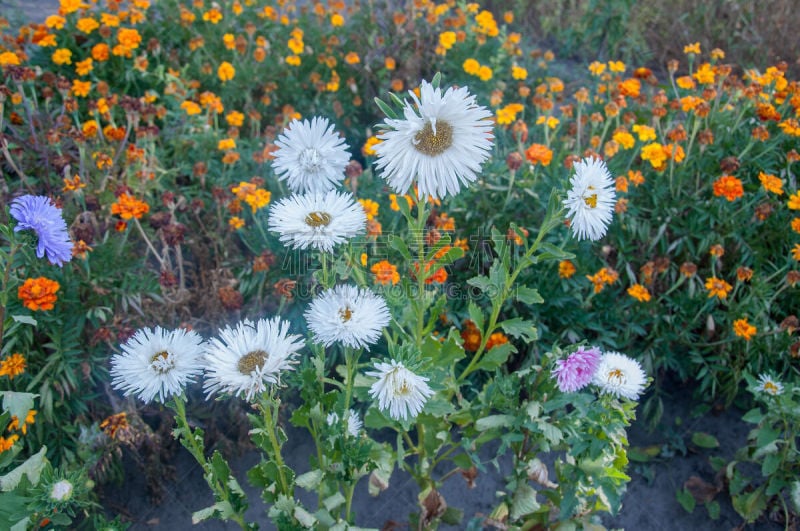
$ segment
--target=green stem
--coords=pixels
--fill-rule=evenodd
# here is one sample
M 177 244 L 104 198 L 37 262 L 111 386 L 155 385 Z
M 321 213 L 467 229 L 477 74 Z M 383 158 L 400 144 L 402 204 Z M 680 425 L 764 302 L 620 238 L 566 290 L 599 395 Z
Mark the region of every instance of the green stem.
M 418 198 L 417 209 L 417 217 L 414 236 L 418 247 L 418 270 L 416 275 L 417 281 L 417 291 L 414 295 L 416 299 L 414 302 L 414 307 L 416 315 L 415 332 L 415 345 L 418 352 L 421 352 L 425 325 L 424 321 L 426 308 L 425 295 L 425 281 L 427 277 L 427 273 L 425 268 L 424 235 L 425 225 L 427 218 L 427 202 L 426 198 Z
M 345 496 L 346 500 L 345 509 L 345 519 L 348 524 L 351 523 L 351 513 L 352 501 L 356 485 L 355 481 L 350 481 L 347 485 L 345 489 Z
M 273 406 L 277 409 L 279 406 L 279 400 L 271 398 L 262 400 L 261 405 L 263 411 L 267 434 L 273 449 L 273 456 L 278 472 L 279 480 L 283 494 L 290 496 L 291 494 L 283 469 L 285 465 L 282 458 L 280 446 L 277 439 L 276 432 L 277 426 L 275 422 L 275 418 L 272 410 Z
M 1 289 L 0 296 L 2 299 L 0 306 L 0 353 L 2 353 L 4 334 L 5 314 L 8 297 L 7 290 L 11 271 L 13 267 L 13 260 L 16 253 L 21 247 L 21 243 L 17 243 L 12 246 L 8 255 L 8 261 L 5 267 Z

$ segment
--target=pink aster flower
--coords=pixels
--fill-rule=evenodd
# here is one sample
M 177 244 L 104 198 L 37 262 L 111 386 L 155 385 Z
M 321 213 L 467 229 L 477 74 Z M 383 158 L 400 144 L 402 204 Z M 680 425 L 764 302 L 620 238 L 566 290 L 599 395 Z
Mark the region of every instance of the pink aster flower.
M 600 361 L 601 353 L 600 349 L 596 347 L 592 347 L 586 348 L 581 345 L 578 350 L 571 354 L 565 359 L 556 361 L 556 366 L 552 372 L 553 377 L 557 379 L 558 388 L 563 392 L 574 392 L 579 390 L 588 385 L 591 381 Z

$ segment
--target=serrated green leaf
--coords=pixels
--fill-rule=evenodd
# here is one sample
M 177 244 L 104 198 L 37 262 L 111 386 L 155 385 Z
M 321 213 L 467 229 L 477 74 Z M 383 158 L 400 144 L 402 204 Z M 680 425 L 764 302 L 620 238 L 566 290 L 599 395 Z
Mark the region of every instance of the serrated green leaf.
M 512 352 L 516 352 L 515 347 L 509 342 L 494 346 L 491 350 L 484 355 L 482 360 L 476 365 L 478 370 L 493 371 L 504 364 Z
M 484 321 L 483 312 L 477 304 L 470 300 L 468 307 L 468 312 L 470 319 L 475 325 L 481 333 L 483 333 Z
M 522 318 L 517 317 L 499 323 L 499 326 L 503 329 L 505 333 L 517 338 L 522 339 L 529 343 L 538 339 L 538 332 L 532 321 L 522 319 Z
M 233 514 L 233 510 L 230 504 L 226 501 L 220 501 L 209 507 L 197 511 L 192 514 L 192 523 L 195 525 L 210 518 L 217 518 L 225 520 L 231 515 Z
M 316 469 L 300 475 L 296 478 L 296 484 L 307 491 L 315 491 L 319 485 L 324 475 L 322 471 L 318 469 Z
M 749 523 L 753 523 L 762 514 L 766 507 L 766 497 L 763 495 L 764 485 L 752 492 L 732 497 L 732 504 L 737 513 Z
M 9 492 L 16 488 L 24 474 L 33 486 L 37 485 L 42 471 L 44 467 L 48 462 L 46 457 L 47 447 L 43 445 L 40 450 L 17 467 L 6 474 L 0 477 L 0 491 L 5 492 Z
M 544 300 L 537 289 L 526 287 L 528 286 L 517 286 L 514 291 L 515 296 L 518 301 L 528 305 L 535 304 L 539 304 L 544 303 Z
M 515 417 L 511 415 L 501 414 L 491 415 L 478 419 L 475 424 L 475 428 L 479 431 L 486 431 L 490 429 L 505 427 L 509 427 L 513 425 Z

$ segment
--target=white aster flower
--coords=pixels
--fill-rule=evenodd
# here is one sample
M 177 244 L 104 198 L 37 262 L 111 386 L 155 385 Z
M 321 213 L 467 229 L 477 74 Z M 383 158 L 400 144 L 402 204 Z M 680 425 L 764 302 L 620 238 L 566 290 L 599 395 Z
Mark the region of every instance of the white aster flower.
M 300 335 L 288 335 L 289 323 L 276 317 L 270 320 L 261 319 L 254 323 L 246 319 L 240 322 L 234 327 L 229 326 L 219 331 L 219 337 L 208 341 L 205 356 L 206 363 L 204 389 L 209 396 L 215 393 L 227 393 L 237 396 L 243 395 L 247 401 L 251 401 L 256 394 L 265 391 L 268 384 L 279 384 L 281 371 L 292 369 L 292 358 L 303 345 Z
M 570 219 L 570 224 L 573 234 L 580 239 L 598 240 L 604 236 L 611 221 L 616 200 L 615 183 L 604 161 L 598 158 L 590 157 L 574 163 L 575 175 L 570 178 L 571 189 L 563 203 L 568 210 L 566 217 Z
M 376 371 L 364 373 L 379 379 L 371 387 L 369 392 L 372 397 L 378 399 L 378 405 L 381 410 L 389 410 L 389 415 L 396 420 L 403 420 L 416 417 L 422 410 L 427 399 L 435 394 L 426 382 L 430 379 L 417 375 L 406 368 L 402 363 L 391 359 L 391 363 L 378 362 L 375 366 Z
M 51 489 L 50 496 L 51 499 L 56 502 L 62 502 L 67 501 L 71 498 L 74 488 L 71 482 L 65 479 L 63 479 L 53 484 Z
M 139 330 L 121 347 L 122 352 L 111 357 L 111 366 L 112 386 L 116 389 L 123 390 L 126 397 L 133 392 L 137 397 L 147 404 L 157 397 L 162 403 L 171 396 L 181 394 L 184 388 L 194 377 L 202 372 L 201 359 L 203 348 L 203 340 L 196 332 L 179 329 L 170 332 L 159 327 L 153 329 L 145 328 Z
M 615 352 L 608 352 L 601 356 L 600 361 L 593 378 L 593 383 L 601 388 L 602 392 L 613 395 L 618 398 L 624 397 L 635 401 L 643 391 L 646 383 L 646 375 L 637 361 L 625 355 Z
M 386 130 L 376 136 L 382 141 L 373 147 L 378 157 L 376 165 L 391 188 L 399 194 L 405 194 L 416 177 L 419 197 L 441 198 L 448 194 L 458 194 L 461 186 L 475 181 L 483 163 L 490 155 L 493 143 L 491 112 L 484 107 L 476 104 L 474 95 L 470 95 L 466 87 L 448 88 L 445 92 L 422 80 L 419 97 L 410 92 L 413 103 L 406 101 L 404 109 L 404 119 L 385 119 Z
M 310 121 L 293 120 L 275 142 L 278 148 L 273 154 L 275 158 L 272 163 L 275 172 L 281 180 L 285 180 L 292 191 L 298 193 L 326 192 L 334 188 L 344 179 L 346 166 L 350 159 L 347 143 L 333 129 L 326 118 L 316 117 Z
M 281 242 L 296 249 L 313 248 L 330 253 L 334 247 L 363 232 L 366 226 L 366 215 L 362 206 L 347 192 L 330 191 L 324 194 L 318 193 L 302 195 L 294 195 L 283 199 L 271 208 L 268 223 L 269 230 L 279 233 Z
M 357 412 L 350 408 L 344 415 L 344 422 L 347 433 L 353 437 L 358 437 L 360 432 L 363 427 L 363 422 L 359 417 Z M 339 415 L 335 412 L 330 412 L 326 418 L 328 426 L 335 426 L 339 421 Z
M 756 386 L 756 391 L 765 393 L 774 396 L 780 395 L 783 391 L 783 387 L 782 383 L 773 378 L 769 375 L 765 374 L 761 374 L 759 377 L 759 383 L 757 387 Z
M 314 334 L 316 341 L 322 343 L 327 347 L 336 342 L 355 348 L 366 347 L 374 343 L 380 338 L 383 328 L 388 325 L 391 317 L 385 299 L 370 290 L 350 285 L 339 285 L 331 289 L 326 290 L 313 300 L 305 314 L 309 327 Z

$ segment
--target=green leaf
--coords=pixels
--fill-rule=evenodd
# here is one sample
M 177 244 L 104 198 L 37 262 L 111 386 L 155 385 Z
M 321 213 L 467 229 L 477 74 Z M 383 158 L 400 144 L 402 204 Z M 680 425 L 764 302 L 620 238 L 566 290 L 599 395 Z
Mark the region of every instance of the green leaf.
M 513 522 L 523 516 L 530 514 L 538 510 L 540 506 L 536 499 L 536 490 L 526 483 L 520 483 L 517 488 L 514 494 L 510 511 L 510 517 Z
M 537 289 L 526 287 L 528 286 L 519 286 L 515 288 L 515 296 L 518 301 L 528 305 L 535 304 L 539 304 L 544 303 L 544 300 Z
M 512 352 L 516 352 L 515 347 L 509 342 L 494 346 L 489 352 L 484 355 L 482 360 L 478 363 L 476 368 L 480 370 L 493 371 L 505 363 Z
M 486 431 L 490 429 L 505 427 L 510 427 L 514 424 L 515 417 L 511 415 L 501 414 L 491 415 L 477 420 L 475 426 L 478 431 Z
M 710 501 L 705 504 L 710 518 L 713 520 L 718 520 L 720 516 L 720 512 L 721 510 L 720 506 L 718 502 L 714 500 Z
M 192 524 L 196 525 L 201 522 L 210 518 L 217 518 L 227 520 L 234 512 L 229 502 L 225 501 L 219 501 L 213 505 L 195 512 L 192 515 Z
M 676 492 L 676 499 L 680 504 L 688 513 L 692 513 L 696 506 L 696 500 L 689 491 L 684 488 Z
M 388 237 L 388 242 L 390 247 L 400 253 L 406 261 L 411 261 L 411 255 L 409 250 L 403 238 L 390 234 Z
M 26 315 L 11 315 L 12 319 L 16 322 L 30 325 L 37 326 L 37 320 L 30 316 Z
M 434 76 L 431 81 L 431 85 L 435 88 L 439 88 L 441 81 L 442 75 L 440 74 L 442 73 L 437 71 L 437 72 Z
M 696 432 L 692 434 L 691 439 L 692 443 L 702 448 L 710 449 L 719 447 L 719 441 L 712 435 L 707 433 L 701 432 Z
M 25 419 L 29 411 L 34 408 L 34 398 L 38 396 L 37 394 L 9 391 L 0 391 L 0 393 L 3 397 L 3 409 L 19 419 Z
M 517 317 L 499 323 L 499 326 L 508 334 L 516 338 L 522 339 L 528 343 L 535 341 L 538 337 L 538 332 L 532 321 L 522 319 L 522 318 Z
M 329 512 L 336 508 L 339 507 L 346 502 L 345 498 L 340 492 L 336 492 L 336 493 L 322 500 L 322 504 Z
M 767 498 L 763 495 L 764 485 L 752 492 L 732 497 L 732 504 L 737 513 L 745 519 L 748 523 L 752 523 L 762 514 L 766 507 Z
M 316 469 L 300 475 L 296 478 L 296 484 L 302 488 L 310 492 L 315 491 L 319 485 L 324 475 L 322 471 L 318 469 Z
M 468 308 L 469 317 L 481 333 L 483 333 L 484 321 L 483 313 L 480 307 L 474 302 L 470 301 Z
M 405 107 L 405 102 L 398 96 L 394 93 L 393 92 L 389 92 L 390 99 L 391 99 L 393 103 L 401 109 Z
M 742 417 L 742 421 L 755 424 L 759 424 L 764 417 L 764 415 L 759 407 L 752 409 L 746 413 Z
M 536 255 L 539 262 L 550 260 L 559 260 L 571 259 L 576 256 L 572 253 L 568 252 L 548 242 L 542 242 L 539 247 L 543 251 Z
M 47 446 L 42 446 L 38 453 L 30 457 L 20 465 L 6 474 L 0 477 L 0 491 L 4 492 L 8 492 L 16 488 L 24 474 L 33 486 L 37 485 L 42 471 L 47 462 L 46 456 Z
M 782 459 L 781 454 L 777 453 L 766 455 L 762 463 L 761 472 L 764 477 L 769 477 L 777 471 L 782 463 Z
M 379 98 L 375 96 L 374 100 L 376 104 L 387 117 L 391 119 L 397 119 L 397 115 L 391 107 L 385 102 Z

